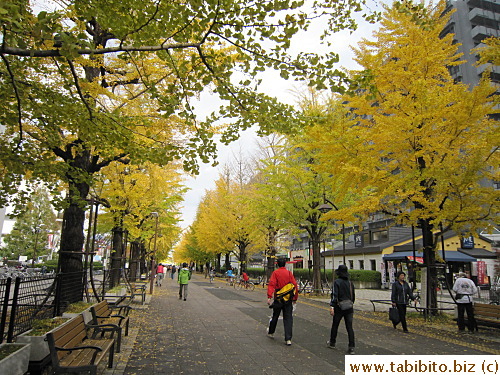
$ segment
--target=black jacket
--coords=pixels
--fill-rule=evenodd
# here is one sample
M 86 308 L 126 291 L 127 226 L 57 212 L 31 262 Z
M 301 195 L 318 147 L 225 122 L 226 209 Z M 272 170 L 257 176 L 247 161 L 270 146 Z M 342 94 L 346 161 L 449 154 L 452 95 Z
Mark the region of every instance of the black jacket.
M 338 301 L 346 300 L 350 299 L 354 304 L 355 300 L 355 290 L 354 286 L 351 281 L 345 278 L 337 278 L 334 283 L 332 290 L 332 296 L 331 300 L 330 305 L 334 307 L 337 306 Z
M 392 284 L 391 302 L 398 304 L 408 304 L 409 300 L 414 300 L 415 298 L 409 285 L 406 281 L 402 284 L 398 281 L 397 281 Z

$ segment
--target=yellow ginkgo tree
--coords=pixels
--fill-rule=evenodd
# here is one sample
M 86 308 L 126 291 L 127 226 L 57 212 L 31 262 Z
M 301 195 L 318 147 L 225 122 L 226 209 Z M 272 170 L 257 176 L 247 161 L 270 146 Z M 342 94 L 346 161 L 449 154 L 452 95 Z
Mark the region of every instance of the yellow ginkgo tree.
M 321 147 L 319 170 L 341 178 L 345 194 L 355 191 L 362 195 L 356 204 L 329 214 L 334 218 L 381 211 L 393 216 L 397 222 L 418 226 L 422 230 L 424 261 L 429 270 L 430 307 L 435 307 L 436 257 L 435 252 L 441 232 L 451 229 L 462 235 L 471 234 L 492 224 L 498 217 L 499 191 L 494 189 L 492 182 L 499 180 L 499 154 L 500 134 L 497 121 L 490 116 L 495 113 L 495 89 L 486 75 L 475 88 L 453 80 L 448 71 L 449 67 L 460 63 L 452 35 L 439 37 L 448 19 L 443 13 L 444 1 L 435 7 L 414 4 L 410 1 L 402 1 L 386 7 L 380 29 L 374 33 L 374 41 L 363 40 L 355 50 L 355 59 L 362 69 L 350 72 L 358 84 L 352 87 L 351 93 L 342 98 L 346 109 L 338 120 L 326 126 L 312 129 L 310 134 Z

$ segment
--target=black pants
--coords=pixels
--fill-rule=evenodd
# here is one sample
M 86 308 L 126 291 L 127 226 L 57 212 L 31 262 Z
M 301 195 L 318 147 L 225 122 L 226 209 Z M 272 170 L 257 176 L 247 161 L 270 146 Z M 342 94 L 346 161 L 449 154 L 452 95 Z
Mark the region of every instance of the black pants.
M 467 325 L 469 332 L 473 332 L 476 326 L 476 322 L 474 316 L 473 308 L 473 304 L 471 303 L 457 303 L 458 315 L 457 324 L 458 322 L 458 327 L 460 331 L 464 331 L 465 329 L 464 314 L 466 310 L 467 313 Z
M 273 307 L 273 314 L 269 324 L 268 334 L 274 334 L 276 329 L 277 323 L 281 312 L 283 312 L 283 320 L 285 336 L 285 340 L 292 340 L 293 320 L 293 316 L 292 312 L 293 310 L 293 306 L 292 302 L 288 302 L 279 307 Z
M 334 313 L 330 336 L 330 345 L 335 345 L 339 326 L 341 321 L 343 317 L 348 336 L 348 348 L 355 348 L 355 337 L 353 327 L 353 309 L 342 311 L 340 308 L 336 307 L 334 309 Z
M 402 325 L 403 330 L 405 331 L 409 330 L 407 328 L 406 316 L 407 306 L 406 304 L 396 304 L 396 306 L 398 310 L 400 321 L 400 322 Z M 393 326 L 397 326 L 397 323 L 396 325 Z

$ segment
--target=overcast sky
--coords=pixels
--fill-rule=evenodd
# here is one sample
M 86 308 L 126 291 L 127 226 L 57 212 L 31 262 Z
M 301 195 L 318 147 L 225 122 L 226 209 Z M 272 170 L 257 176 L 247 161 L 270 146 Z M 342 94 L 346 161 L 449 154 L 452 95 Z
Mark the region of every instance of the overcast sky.
M 182 228 L 187 228 L 194 220 L 199 203 L 206 190 L 213 189 L 220 172 L 225 165 L 235 159 L 234 155 L 242 155 L 248 157 L 256 153 L 258 138 L 254 132 L 250 130 L 244 132 L 239 139 L 228 146 L 220 145 L 218 155 L 219 164 L 216 168 L 206 164 L 200 165 L 200 175 L 186 179 L 186 186 L 191 189 L 185 196 L 185 200 L 181 211 L 183 220 L 180 224 Z M 358 30 L 351 34 L 347 31 L 335 34 L 335 38 L 331 39 L 333 43 L 331 50 L 339 54 L 340 60 L 338 66 L 352 69 L 357 67 L 352 59 L 353 54 L 349 46 L 356 46 L 358 41 L 364 37 L 369 39 L 375 26 L 360 20 Z M 261 89 L 264 93 L 278 97 L 283 102 L 294 105 L 296 101 L 293 92 L 301 85 L 294 81 L 286 81 L 280 78 L 276 73 L 269 72 L 264 74 Z M 291 53 L 330 51 L 318 41 L 320 33 L 323 28 L 323 24 L 317 23 L 314 28 L 307 33 L 302 33 L 292 40 Z M 198 110 L 203 111 L 203 105 Z

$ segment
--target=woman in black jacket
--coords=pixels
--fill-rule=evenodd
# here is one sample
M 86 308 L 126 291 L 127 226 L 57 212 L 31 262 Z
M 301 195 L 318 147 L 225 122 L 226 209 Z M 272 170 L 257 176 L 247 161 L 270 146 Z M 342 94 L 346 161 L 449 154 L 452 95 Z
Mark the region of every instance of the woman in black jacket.
M 355 342 L 353 327 L 353 309 L 352 307 L 346 310 L 341 310 L 339 303 L 341 301 L 350 300 L 354 304 L 355 298 L 354 286 L 349 279 L 348 271 L 346 265 L 340 265 L 336 271 L 338 277 L 335 281 L 332 290 L 332 296 L 330 304 L 330 313 L 333 317 L 333 321 L 331 329 L 330 339 L 327 343 L 328 347 L 333 348 L 335 347 L 336 340 L 339 324 L 343 317 L 348 335 L 348 354 L 354 354 Z
M 396 281 L 392 284 L 392 288 L 391 299 L 393 307 L 397 307 L 401 323 L 403 328 L 403 332 L 408 333 L 407 325 L 406 320 L 406 313 L 407 305 L 410 299 L 415 301 L 415 298 L 409 285 L 405 280 L 406 273 L 399 271 L 396 275 Z M 393 323 L 395 330 L 398 324 Z

